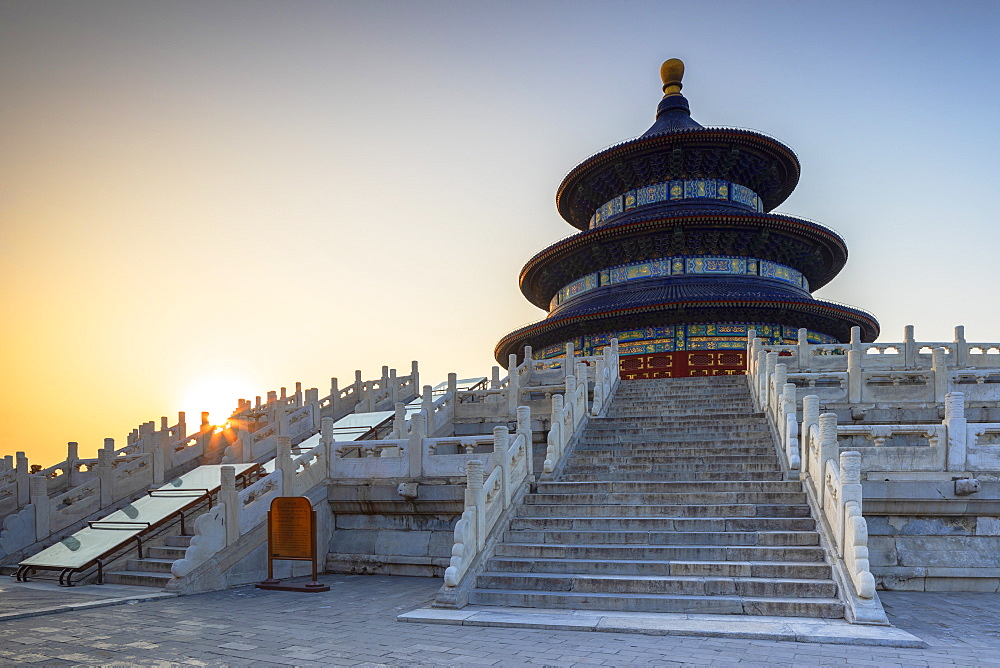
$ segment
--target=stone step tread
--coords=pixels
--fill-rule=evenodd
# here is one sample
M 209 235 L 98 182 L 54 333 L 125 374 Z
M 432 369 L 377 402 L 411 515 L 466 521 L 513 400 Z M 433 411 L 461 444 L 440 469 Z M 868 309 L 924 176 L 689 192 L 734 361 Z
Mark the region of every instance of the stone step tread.
M 660 505 L 645 505 L 635 508 L 636 512 L 648 512 L 648 515 L 621 515 L 620 517 L 683 518 L 692 516 L 683 514 L 671 515 L 672 512 L 689 511 L 717 513 L 720 508 L 746 510 L 764 508 L 768 512 L 786 512 L 790 513 L 787 517 L 802 517 L 798 513 L 809 513 L 809 506 L 803 503 L 797 504 L 751 503 L 714 504 L 701 503 L 695 506 L 684 504 Z M 586 515 L 574 514 L 597 508 L 613 510 L 619 507 L 633 507 L 625 504 L 570 504 L 566 503 L 554 504 L 528 503 L 521 506 L 521 513 L 540 511 L 554 512 L 560 508 L 566 515 L 547 515 L 547 517 L 589 517 Z M 705 515 L 698 518 L 736 518 L 759 517 L 779 518 L 783 515 L 744 515 L 731 513 Z M 601 515 L 601 517 L 618 517 L 618 515 Z
M 689 506 L 693 504 L 702 504 L 708 506 L 721 505 L 725 506 L 740 505 L 792 506 L 797 507 L 807 504 L 805 494 L 798 492 L 733 492 L 687 492 L 652 494 L 636 493 L 632 494 L 603 492 L 567 494 L 553 493 L 536 493 L 525 497 L 525 505 L 529 507 L 537 505 L 557 507 L 566 506 L 622 506 L 627 505 L 672 506 Z M 750 501 L 746 499 L 750 494 L 774 497 L 764 501 Z
M 670 565 L 714 567 L 721 568 L 739 566 L 751 569 L 755 567 L 780 568 L 803 568 L 826 569 L 829 574 L 830 565 L 825 562 L 770 561 L 760 560 L 735 560 L 731 561 L 674 559 L 616 559 L 614 563 L 625 565 Z M 548 557 L 537 558 L 506 556 L 493 557 L 490 561 L 498 561 L 513 562 L 532 566 L 553 563 L 585 566 L 593 564 L 608 564 L 607 560 L 579 558 L 564 558 Z M 492 571 L 502 573 L 503 571 Z
M 119 576 L 144 578 L 151 578 L 165 581 L 171 579 L 172 575 L 168 572 L 145 571 L 123 570 L 107 572 L 104 576 Z
M 680 522 L 693 523 L 716 522 L 776 522 L 799 523 L 813 519 L 809 517 L 735 516 L 700 516 L 696 517 L 684 516 L 660 516 L 652 515 L 630 516 L 623 515 L 609 516 L 564 515 L 539 517 L 531 516 L 516 516 L 513 521 L 548 522 L 573 522 L 577 521 L 592 522 L 618 522 L 624 525 L 648 522 Z
M 740 576 L 677 575 L 660 576 L 656 575 L 608 574 L 594 574 L 590 573 L 568 574 L 541 572 L 520 572 L 486 571 L 480 574 L 486 576 L 520 578 L 529 578 L 541 580 L 554 580 L 575 579 L 604 581 L 645 582 L 675 581 L 686 582 L 702 582 L 733 581 L 755 583 L 774 583 L 811 585 L 815 584 L 834 585 L 834 581 L 830 578 L 787 578 Z
M 526 599 L 535 598 L 542 600 L 552 597 L 561 597 L 569 600 L 604 599 L 609 600 L 627 598 L 633 601 L 673 601 L 694 603 L 719 604 L 725 602 L 731 602 L 739 605 L 744 614 L 759 614 L 755 610 L 758 605 L 777 604 L 792 607 L 813 605 L 813 607 L 828 606 L 834 611 L 839 610 L 842 617 L 844 608 L 838 598 L 812 598 L 808 599 L 781 597 L 754 597 L 719 595 L 647 594 L 632 593 L 625 596 L 617 593 L 593 592 L 548 592 L 533 590 L 495 589 L 481 589 L 477 588 L 472 590 L 472 594 L 478 598 L 484 595 L 518 595 Z M 562 607 L 562 606 L 548 604 L 552 607 Z M 549 607 L 546 605 L 540 605 L 536 607 Z
M 139 559 L 132 559 L 128 561 L 139 564 L 147 563 L 152 564 L 172 564 L 177 560 L 167 558 L 146 557 Z
M 596 474 L 584 473 L 575 473 L 565 474 L 564 479 L 568 482 L 653 482 L 664 481 L 687 482 L 701 482 L 756 481 L 765 482 L 782 480 L 784 476 L 782 472 L 778 471 L 770 472 L 766 471 L 754 472 L 754 477 L 746 476 L 746 471 L 711 471 L 695 474 L 690 471 L 675 471 L 658 473 L 642 472 L 646 477 L 642 477 L 634 472 L 606 473 L 598 478 Z
M 797 561 L 794 556 L 804 557 L 796 563 L 809 564 L 825 564 L 825 554 L 820 546 L 761 546 L 674 544 L 588 544 L 548 543 L 526 542 L 522 543 L 504 542 L 497 546 L 496 558 L 516 557 L 550 559 L 568 558 L 554 554 L 576 553 L 578 558 L 608 560 L 617 560 L 628 555 L 642 556 L 646 558 L 674 556 L 674 560 L 691 561 L 696 559 L 691 553 L 716 555 L 706 558 L 710 561 L 731 563 L 748 561 L 771 562 Z M 524 553 L 539 553 L 544 553 L 550 556 L 524 556 Z
M 664 490 L 686 486 L 695 487 L 694 492 L 769 492 L 802 493 L 802 483 L 798 481 L 777 480 L 773 481 L 737 480 L 733 481 L 562 481 L 555 481 L 538 483 L 536 493 L 547 493 L 541 490 L 554 490 L 550 493 L 660 493 Z M 641 485 L 644 489 L 638 492 L 627 488 Z M 758 490 L 749 488 L 749 486 L 767 486 L 768 489 Z M 598 487 L 602 489 L 588 490 L 584 487 Z
M 815 546 L 819 544 L 819 536 L 815 530 L 785 531 L 752 530 L 746 531 L 660 531 L 650 530 L 614 531 L 587 529 L 548 530 L 544 529 L 519 529 L 505 531 L 503 542 L 525 542 L 561 545 L 600 544 L 602 539 L 608 541 L 603 544 L 662 545 L 690 546 L 695 545 L 713 546 L 754 547 L 761 545 L 780 547 Z

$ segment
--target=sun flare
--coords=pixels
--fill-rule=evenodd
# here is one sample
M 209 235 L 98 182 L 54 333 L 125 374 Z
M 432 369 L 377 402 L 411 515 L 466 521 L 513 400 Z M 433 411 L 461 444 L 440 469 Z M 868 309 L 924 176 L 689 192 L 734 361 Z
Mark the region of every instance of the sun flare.
M 248 384 L 240 379 L 229 376 L 209 376 L 201 378 L 189 387 L 182 400 L 181 404 L 187 415 L 187 421 L 190 426 L 200 422 L 201 412 L 209 411 L 209 422 L 218 425 L 223 424 L 236 408 L 238 399 L 250 397 L 252 392 Z

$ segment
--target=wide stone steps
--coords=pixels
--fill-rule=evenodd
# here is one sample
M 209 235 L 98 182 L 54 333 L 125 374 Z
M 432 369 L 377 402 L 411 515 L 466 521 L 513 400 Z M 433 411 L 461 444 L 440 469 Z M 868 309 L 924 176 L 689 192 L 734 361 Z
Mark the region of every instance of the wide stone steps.
M 557 481 L 538 482 L 509 523 L 470 596 L 473 604 L 529 607 L 714 614 L 740 614 L 840 618 L 845 614 L 800 483 L 783 479 L 765 416 L 752 408 L 745 377 L 666 381 L 623 381 L 605 417 L 591 419 Z
M 505 542 L 496 546 L 495 557 L 506 557 L 603 560 L 711 561 L 744 562 L 750 561 L 791 562 L 823 562 L 825 552 L 818 546 L 785 546 L 763 545 L 754 546 L 712 545 L 665 545 L 583 544 L 566 543 L 562 544 Z
M 809 507 L 805 505 L 774 505 L 750 503 L 725 505 L 714 505 L 699 503 L 679 505 L 654 505 L 644 504 L 626 505 L 610 504 L 606 505 L 572 504 L 550 504 L 533 503 L 523 505 L 518 512 L 518 517 L 551 518 L 573 517 L 632 518 L 717 518 L 721 517 L 732 518 L 804 518 L 811 517 Z

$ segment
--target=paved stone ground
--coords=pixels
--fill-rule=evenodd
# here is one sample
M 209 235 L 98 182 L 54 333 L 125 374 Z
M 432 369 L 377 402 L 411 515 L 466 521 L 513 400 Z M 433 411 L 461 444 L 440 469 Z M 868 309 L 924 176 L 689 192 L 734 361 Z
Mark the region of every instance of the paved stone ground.
M 109 584 L 62 587 L 52 581 L 33 581 L 25 583 L 19 583 L 10 578 L 7 583 L 0 579 L 0 623 L 10 619 L 125 603 L 131 600 L 147 600 L 153 598 L 168 598 L 174 596 L 148 587 Z
M 654 665 L 724 665 L 793 666 L 827 664 L 888 667 L 893 666 L 1000 665 L 1000 596 L 995 594 L 921 593 L 883 593 L 882 598 L 892 622 L 929 642 L 929 649 L 863 647 L 786 642 L 417 624 L 394 621 L 397 614 L 425 605 L 435 593 L 440 581 L 421 578 L 325 575 L 321 578 L 331 586 L 331 592 L 312 594 L 264 591 L 248 588 L 0 622 L 0 665 L 218 665 L 247 666 L 336 665 L 509 665 L 530 664 L 554 666 L 647 664 Z

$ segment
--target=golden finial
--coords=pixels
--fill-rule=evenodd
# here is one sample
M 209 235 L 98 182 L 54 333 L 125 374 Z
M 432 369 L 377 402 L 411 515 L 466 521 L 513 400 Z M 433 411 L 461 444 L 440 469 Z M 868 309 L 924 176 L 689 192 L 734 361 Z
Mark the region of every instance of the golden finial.
M 673 58 L 664 62 L 661 66 L 660 73 L 663 85 L 664 96 L 679 95 L 682 87 L 681 81 L 684 73 L 684 63 L 679 59 Z

